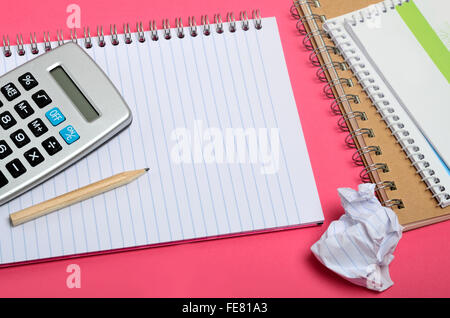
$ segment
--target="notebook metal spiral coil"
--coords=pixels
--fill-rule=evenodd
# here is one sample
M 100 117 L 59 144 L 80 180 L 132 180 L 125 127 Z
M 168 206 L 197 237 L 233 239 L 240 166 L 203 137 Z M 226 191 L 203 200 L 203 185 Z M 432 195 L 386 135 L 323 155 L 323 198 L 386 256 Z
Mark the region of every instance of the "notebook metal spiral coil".
M 380 115 L 382 120 L 386 123 L 392 134 L 405 153 L 407 158 L 411 161 L 411 166 L 416 167 L 416 172 L 422 176 L 421 180 L 427 184 L 427 190 L 433 189 L 437 192 L 431 196 L 434 198 L 438 197 L 446 200 L 450 200 L 450 194 L 440 183 L 439 177 L 434 176 L 435 172 L 430 166 L 424 155 L 415 143 L 414 139 L 409 136 L 410 134 L 402 122 L 400 117 L 396 114 L 395 109 L 390 106 L 390 102 L 385 97 L 385 95 L 367 70 L 360 56 L 353 50 L 342 31 L 341 27 L 337 27 L 332 23 L 324 23 L 324 28 L 333 39 L 342 54 L 346 55 L 345 60 L 375 107 Z M 354 26 L 359 23 L 363 23 L 376 15 L 380 15 L 391 10 L 395 10 L 395 6 L 410 2 L 410 0 L 391 0 L 386 2 L 381 2 L 381 9 L 373 12 L 367 11 L 363 13 L 362 11 L 352 15 L 348 20 Z M 390 200 L 389 204 L 395 204 L 395 200 Z
M 145 30 L 143 22 L 136 22 L 136 32 L 132 31 L 129 23 L 123 24 L 123 40 L 125 44 L 132 44 L 134 34 L 138 42 L 142 43 L 146 41 L 146 32 L 151 41 L 157 41 L 162 38 L 168 40 L 175 36 L 181 39 L 188 35 L 194 37 L 200 34 L 208 36 L 213 32 L 220 34 L 227 32 L 236 32 L 238 28 L 246 31 L 253 27 L 257 30 L 262 29 L 262 21 L 260 9 L 252 10 L 251 20 L 245 11 L 239 12 L 239 20 L 236 20 L 233 12 L 227 13 L 226 17 L 227 29 L 220 14 L 215 14 L 213 18 L 213 23 L 210 23 L 208 15 L 201 16 L 201 22 L 198 27 L 194 16 L 189 16 L 187 25 L 185 29 L 181 16 L 175 19 L 175 29 L 170 27 L 169 19 L 162 19 L 162 27 L 158 29 L 156 22 L 154 20 L 150 21 L 147 30 Z M 83 29 L 82 43 L 86 49 L 92 48 L 94 41 L 88 26 Z M 115 46 L 119 44 L 121 40 L 119 31 L 116 24 L 110 24 L 110 33 L 111 45 Z M 17 54 L 21 56 L 25 55 L 27 50 L 21 34 L 16 34 L 16 40 Z M 38 43 L 36 33 L 30 33 L 30 53 L 36 56 L 39 52 Z M 3 55 L 8 58 L 13 54 L 10 41 L 9 36 L 3 36 Z M 103 26 L 97 26 L 97 43 L 99 47 L 103 47 L 107 44 L 105 40 L 105 36 Z M 52 41 L 49 32 L 43 32 L 43 38 L 44 52 L 52 50 Z M 65 43 L 63 30 L 56 30 L 56 39 L 57 47 Z M 70 41 L 78 44 L 79 40 L 75 28 L 70 31 Z
M 332 113 L 340 117 L 337 123 L 340 129 L 348 133 L 344 141 L 348 147 L 356 149 L 352 157 L 356 166 L 365 166 L 360 172 L 360 179 L 364 182 L 371 182 L 370 174 L 375 171 L 389 172 L 389 167 L 384 163 L 375 163 L 367 166 L 362 157 L 366 154 L 372 154 L 377 155 L 381 154 L 381 150 L 379 146 L 367 146 L 360 148 L 355 141 L 356 136 L 365 135 L 369 138 L 374 136 L 373 130 L 366 128 L 359 128 L 351 131 L 348 127 L 347 121 L 351 119 L 367 120 L 366 113 L 350 110 L 352 111 L 343 114 L 340 106 L 345 102 L 359 104 L 360 102 L 359 96 L 351 94 L 346 94 L 335 97 L 332 89 L 337 85 L 345 85 L 349 87 L 353 86 L 352 79 L 341 78 L 330 80 L 326 77 L 330 70 L 335 70 L 338 75 L 338 69 L 343 71 L 349 68 L 354 72 L 352 60 L 345 59 L 344 62 L 332 61 L 323 65 L 320 63 L 319 54 L 329 52 L 336 54 L 342 54 L 342 48 L 337 45 L 333 46 L 326 45 L 322 46 L 314 47 L 312 40 L 317 37 L 323 41 L 323 37 L 329 37 L 328 30 L 321 29 L 308 32 L 306 27 L 308 22 L 313 20 L 317 23 L 325 23 L 325 16 L 313 13 L 304 15 L 300 15 L 297 8 L 303 5 L 309 6 L 310 12 L 312 7 L 320 7 L 320 1 L 298 0 L 292 4 L 290 11 L 293 18 L 297 19 L 296 27 L 298 31 L 303 37 L 302 42 L 304 47 L 311 52 L 309 58 L 312 65 L 320 68 L 316 72 L 316 76 L 321 82 L 326 83 L 323 89 L 324 95 L 333 100 L 330 106 Z M 382 181 L 375 184 L 375 191 L 384 189 L 389 190 L 396 190 L 397 188 L 393 181 Z M 391 199 L 387 200 L 380 200 L 383 205 L 387 207 L 392 207 L 403 208 L 404 205 L 401 199 Z

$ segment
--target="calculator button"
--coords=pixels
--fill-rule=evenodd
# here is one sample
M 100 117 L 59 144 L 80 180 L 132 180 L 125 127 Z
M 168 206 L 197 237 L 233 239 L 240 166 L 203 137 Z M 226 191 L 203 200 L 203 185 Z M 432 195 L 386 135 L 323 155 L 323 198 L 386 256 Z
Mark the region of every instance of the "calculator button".
M 5 178 L 7 177 L 3 174 L 4 173 L 0 171 L 0 188 L 2 188 L 9 183 L 8 179 Z
M 44 158 L 37 148 L 33 148 L 28 151 L 24 153 L 24 156 L 31 166 L 34 167 L 43 162 L 44 160 Z
M 56 138 L 52 136 L 52 137 L 49 138 L 42 142 L 42 145 L 49 155 L 52 156 L 62 150 L 62 146 L 59 143 Z
M 22 119 L 25 119 L 30 116 L 34 113 L 34 111 L 28 102 L 24 100 L 24 101 L 21 102 L 14 106 L 14 108 L 19 115 Z
M 18 78 L 19 82 L 24 88 L 27 92 L 28 91 L 38 85 L 38 83 L 31 73 L 27 72 Z
M 19 159 L 15 159 L 12 161 L 5 165 L 7 169 L 14 178 L 17 178 L 22 175 L 26 172 L 26 169 Z
M 0 114 L 0 124 L 2 127 L 2 128 L 6 130 L 18 123 L 16 121 L 9 111 L 3 112 L 5 113 Z
M 21 129 L 10 135 L 10 136 L 13 141 L 18 148 L 21 148 L 30 142 L 30 140 L 29 138 L 22 129 Z
M 1 140 L 0 143 L 0 159 L 4 159 L 5 158 L 11 154 L 12 154 L 12 150 L 6 142 L 5 140 Z
M 0 89 L 1 91 L 8 101 L 12 101 L 13 100 L 21 95 L 17 88 L 16 87 L 13 83 L 8 83 Z
M 0 171 L 0 188 L 4 187 L 5 186 L 9 183 L 5 175 Z
M 60 134 L 67 144 L 69 145 L 73 143 L 79 139 L 80 137 L 76 131 L 73 126 L 69 125 L 60 131 Z
M 44 90 L 40 90 L 31 96 L 34 101 L 39 107 L 40 108 L 42 108 L 46 106 L 52 102 L 51 98 L 50 98 Z
M 55 107 L 46 113 L 46 116 L 53 126 L 56 126 L 65 121 L 66 119 L 59 109 Z
M 4 106 L 3 105 L 3 104 L 0 100 L 0 107 Z
M 35 137 L 39 137 L 44 134 L 48 131 L 48 129 L 45 125 L 41 119 L 38 118 L 28 124 L 29 129 L 31 130 Z

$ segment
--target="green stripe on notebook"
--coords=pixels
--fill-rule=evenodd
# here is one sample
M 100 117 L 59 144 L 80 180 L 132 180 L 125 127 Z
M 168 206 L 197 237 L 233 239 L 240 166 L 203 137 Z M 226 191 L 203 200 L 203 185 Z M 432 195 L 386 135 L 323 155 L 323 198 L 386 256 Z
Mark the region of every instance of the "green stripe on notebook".
M 450 53 L 444 44 L 430 25 L 412 0 L 411 1 L 400 6 L 396 6 L 397 11 L 416 38 L 421 45 L 450 84 Z

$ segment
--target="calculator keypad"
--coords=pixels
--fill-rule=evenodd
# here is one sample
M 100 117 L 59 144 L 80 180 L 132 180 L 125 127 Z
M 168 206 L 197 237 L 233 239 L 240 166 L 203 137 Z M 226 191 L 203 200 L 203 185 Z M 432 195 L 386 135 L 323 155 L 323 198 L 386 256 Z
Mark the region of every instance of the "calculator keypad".
M 0 171 L 0 188 L 1 188 L 7 185 L 9 182 L 5 175 Z
M 7 186 L 12 179 L 16 179 L 27 173 L 27 171 L 44 163 L 47 155 L 54 156 L 63 150 L 61 137 L 68 146 L 79 140 L 80 136 L 72 125 L 64 125 L 65 127 L 53 131 L 51 127 L 56 127 L 68 119 L 58 107 L 53 107 L 49 110 L 39 111 L 51 104 L 52 100 L 45 90 L 38 87 L 39 83 L 31 73 L 27 72 L 16 79 L 20 85 L 10 82 L 0 88 L 1 92 L 7 101 L 5 106 L 0 100 L 0 107 L 4 111 L 0 113 L 0 130 L 12 130 L 9 134 L 10 139 L 0 140 L 0 188 Z M 21 101 L 14 100 L 21 95 L 17 86 L 21 87 L 27 92 Z M 15 129 L 10 129 L 17 125 L 20 120 L 27 121 Z M 34 119 L 29 117 L 38 115 Z M 8 105 L 13 99 L 14 102 Z M 22 148 L 24 152 L 18 150 Z
M 14 178 L 17 178 L 24 174 L 27 171 L 25 167 L 19 159 L 15 159 L 7 164 L 6 163 L 6 168 Z
M 65 117 L 59 109 L 55 107 L 46 113 L 46 116 L 47 118 L 53 126 L 56 126 L 65 121 Z
M 13 152 L 11 148 L 9 146 L 5 140 L 0 140 L 0 160 L 4 159 L 9 156 Z
M 14 143 L 18 148 L 21 148 L 31 142 L 30 138 L 27 135 L 22 129 L 20 129 L 18 130 L 12 134 L 10 136 Z
M 55 155 L 57 153 L 62 150 L 62 147 L 55 137 L 51 136 L 53 137 L 51 137 L 47 139 L 43 142 L 42 143 L 43 148 L 47 151 L 47 153 L 51 156 Z
M 40 152 L 36 147 L 35 147 L 24 153 L 24 156 L 30 165 L 33 167 L 37 166 L 45 160 L 43 156 Z
M 61 138 L 62 137 L 65 141 L 68 145 L 69 145 L 73 143 L 79 139 L 80 137 L 74 127 L 70 125 L 60 131 Z
M 29 103 L 25 100 L 21 102 L 14 106 L 14 108 L 20 117 L 20 118 L 25 119 L 34 114 L 34 111 Z
M 38 84 L 38 83 L 31 73 L 29 71 L 18 78 L 19 83 L 20 83 L 25 90 L 28 91 L 37 86 Z
M 12 101 L 13 100 L 21 95 L 19 91 L 13 83 L 9 83 L 5 85 L 0 89 L 2 93 L 6 98 L 8 101 Z
M 39 91 L 33 94 L 32 97 L 32 98 L 36 104 L 39 108 L 43 108 L 51 103 L 52 101 L 50 97 L 48 95 L 44 90 L 39 90 Z
M 4 130 L 6 130 L 14 126 L 17 122 L 9 111 L 7 111 L 0 114 L 0 124 Z
M 41 119 L 37 118 L 30 123 L 29 122 L 28 127 L 31 131 L 35 137 L 39 137 L 44 134 L 49 130 Z

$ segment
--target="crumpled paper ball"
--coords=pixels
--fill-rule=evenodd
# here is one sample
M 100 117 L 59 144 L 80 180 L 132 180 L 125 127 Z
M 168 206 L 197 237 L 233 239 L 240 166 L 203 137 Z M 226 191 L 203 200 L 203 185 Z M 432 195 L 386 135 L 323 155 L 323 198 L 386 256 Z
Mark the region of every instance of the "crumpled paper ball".
M 311 248 L 312 252 L 321 263 L 336 273 L 354 284 L 362 286 L 372 290 L 383 291 L 393 285 L 389 272 L 389 265 L 394 258 L 393 253 L 402 235 L 403 228 L 399 223 L 397 215 L 389 208 L 382 206 L 374 194 L 375 184 L 360 184 L 357 191 L 349 188 L 339 188 L 338 191 L 345 214 L 341 216 L 339 220 L 332 222 L 324 234 Z

